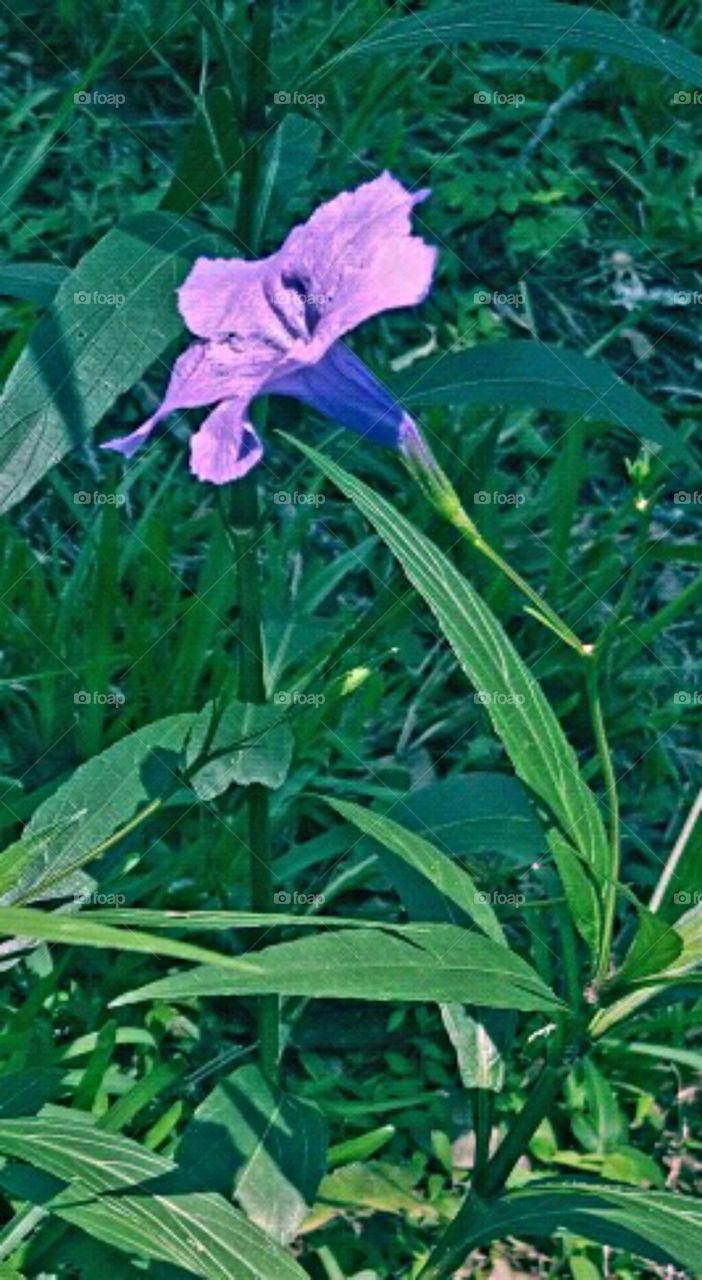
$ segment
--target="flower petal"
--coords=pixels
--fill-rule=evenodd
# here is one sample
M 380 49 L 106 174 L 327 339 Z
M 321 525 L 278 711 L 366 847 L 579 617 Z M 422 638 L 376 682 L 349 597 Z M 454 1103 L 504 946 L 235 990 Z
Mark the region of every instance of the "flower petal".
M 397 447 L 407 423 L 413 423 L 401 404 L 356 355 L 343 342 L 336 342 L 318 363 L 300 368 L 287 375 L 272 380 L 265 385 L 264 390 L 267 394 L 280 394 L 292 396 L 301 400 L 325 415 L 381 444 Z
M 244 417 L 248 405 L 248 401 L 226 400 L 219 404 L 207 417 L 198 431 L 190 439 L 190 470 L 201 480 L 221 484 L 241 478 L 261 460 L 263 453 L 263 446 L 251 423 Z
M 147 439 L 157 424 L 170 414 L 178 410 L 203 406 L 236 397 L 246 406 L 257 391 L 271 369 L 279 363 L 277 357 L 271 359 L 269 353 L 259 347 L 245 353 L 224 342 L 199 342 L 190 346 L 176 361 L 162 402 L 154 414 L 132 433 L 103 443 L 102 447 L 119 452 L 130 458 Z
M 282 276 L 295 279 L 317 314 L 309 359 L 318 358 L 333 341 L 371 316 L 386 310 L 416 304 L 425 298 L 430 287 L 436 259 L 436 249 L 411 233 L 411 208 L 430 194 L 426 189 L 412 193 L 386 171 L 381 176 L 322 205 L 307 222 L 292 231 L 276 256 Z

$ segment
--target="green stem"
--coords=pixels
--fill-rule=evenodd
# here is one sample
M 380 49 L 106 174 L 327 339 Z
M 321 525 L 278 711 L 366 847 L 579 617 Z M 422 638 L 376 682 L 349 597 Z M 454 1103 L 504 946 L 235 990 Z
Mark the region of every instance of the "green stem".
M 531 1138 L 553 1103 L 566 1070 L 564 1065 L 546 1064 L 536 1081 L 526 1102 L 485 1171 L 479 1193 L 471 1192 L 446 1231 L 419 1276 L 419 1280 L 443 1280 L 461 1266 L 470 1247 L 466 1242 L 471 1226 L 484 1208 L 484 1199 L 494 1197 L 501 1192 L 509 1176 L 528 1145 Z
M 610 852 L 610 868 L 604 891 L 604 916 L 599 960 L 595 982 L 603 982 L 608 972 L 616 910 L 617 892 L 621 858 L 619 824 L 619 802 L 616 776 L 602 709 L 599 682 L 599 663 L 595 661 L 588 672 L 587 691 L 593 728 L 606 789 L 609 812 Z
M 472 1186 L 477 1194 L 481 1193 L 483 1183 L 489 1160 L 489 1151 L 493 1117 L 494 1103 L 494 1092 L 483 1088 L 476 1088 L 472 1093 L 473 1124 L 475 1139 L 475 1148 Z
M 264 658 L 261 626 L 261 605 L 258 557 L 259 517 L 256 479 L 250 474 L 236 485 L 235 510 L 230 518 L 238 553 L 240 659 L 239 664 L 239 698 L 243 703 L 265 703 Z M 258 783 L 252 783 L 247 790 L 248 843 L 250 860 L 251 909 L 256 912 L 268 913 L 274 910 L 274 900 L 268 788 Z M 271 995 L 258 997 L 257 1012 L 260 1065 L 271 1080 L 277 1080 L 280 1051 L 280 1012 L 278 996 Z
M 247 88 L 242 124 L 242 136 L 245 149 L 242 166 L 238 214 L 235 232 L 247 252 L 253 255 L 256 251 L 256 209 L 260 183 L 261 140 L 266 130 L 266 101 L 268 90 L 269 61 L 274 7 L 273 0 L 256 0 L 253 10 L 251 34 L 248 45 Z

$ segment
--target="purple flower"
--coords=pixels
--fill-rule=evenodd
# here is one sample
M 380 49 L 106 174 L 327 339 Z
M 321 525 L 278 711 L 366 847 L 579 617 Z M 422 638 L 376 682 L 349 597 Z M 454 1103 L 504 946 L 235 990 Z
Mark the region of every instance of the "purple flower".
M 429 194 L 427 190 L 411 193 L 387 173 L 320 206 L 307 222 L 294 229 L 277 252 L 259 261 L 199 258 L 178 292 L 179 311 L 196 341 L 176 360 L 163 401 L 153 415 L 131 434 L 104 444 L 130 458 L 160 421 L 175 411 L 215 404 L 191 440 L 191 469 L 200 479 L 220 484 L 243 477 L 262 458 L 263 446 L 248 417 L 249 404 L 259 394 L 283 394 L 298 398 L 324 414 L 382 444 L 400 446 L 407 431 L 416 432 L 415 425 L 399 403 L 340 339 L 370 316 L 423 301 L 431 285 L 436 250 L 411 233 L 411 208 Z

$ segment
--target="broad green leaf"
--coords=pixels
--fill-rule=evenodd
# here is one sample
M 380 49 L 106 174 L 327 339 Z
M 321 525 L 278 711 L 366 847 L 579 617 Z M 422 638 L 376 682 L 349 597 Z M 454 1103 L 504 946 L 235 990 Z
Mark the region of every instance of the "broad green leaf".
M 520 779 L 548 806 L 601 885 L 607 878 L 610 859 L 607 838 L 595 797 L 583 779 L 577 759 L 537 681 L 518 654 L 498 620 L 479 595 L 438 548 L 376 492 L 311 447 L 295 442 L 305 455 L 320 468 L 363 513 L 396 556 L 409 579 L 431 609 L 463 669 L 477 691 L 491 695 L 486 708 Z
M 282 1245 L 292 1241 L 312 1204 L 326 1166 L 327 1125 L 314 1103 L 282 1092 L 269 1083 L 258 1066 L 252 1064 L 242 1067 L 220 1082 L 198 1107 L 178 1149 L 178 1162 L 186 1175 L 191 1168 L 204 1185 L 231 1198 L 232 1194 L 251 1221 Z
M 457 1004 L 443 1004 L 441 1010 L 443 1023 L 455 1051 L 461 1080 L 465 1088 L 500 1092 L 504 1086 L 505 1072 L 504 1051 L 513 1031 L 513 1021 L 508 1014 L 487 1009 L 481 1014 Z
M 232 783 L 244 786 L 257 782 L 273 789 L 280 787 L 285 780 L 292 760 L 293 738 L 289 724 L 285 723 L 280 707 L 233 701 L 227 705 L 211 734 L 212 708 L 208 706 L 194 724 L 187 744 L 186 763 L 188 768 L 195 765 L 206 743 L 207 754 L 216 757 L 192 776 L 191 783 L 199 799 L 208 801 L 223 793 Z
M 167 717 L 128 735 L 84 764 L 41 805 L 37 808 L 25 830 L 24 838 L 34 837 L 62 823 L 65 828 L 43 844 L 42 859 L 32 864 L 33 880 L 30 886 L 22 886 L 23 901 L 59 885 L 69 871 L 80 865 L 107 840 L 154 800 L 155 791 L 149 780 L 148 765 L 155 757 L 162 759 L 172 754 L 174 763 L 183 750 L 196 716 L 187 714 Z M 178 782 L 172 769 L 161 769 L 159 775 L 161 793 L 166 794 Z
M 616 1093 L 605 1075 L 597 1067 L 590 1056 L 583 1061 L 583 1073 L 587 1111 L 587 1119 L 575 1112 L 571 1119 L 573 1131 L 586 1150 L 603 1154 L 627 1139 L 628 1133 L 626 1122 L 617 1101 Z M 585 1126 L 581 1123 L 585 1119 Z
M 651 979 L 638 979 L 640 984 L 598 1012 L 591 1023 L 592 1035 L 599 1036 L 630 1015 L 654 997 L 669 991 L 671 1000 L 677 987 L 683 988 L 685 981 L 691 981 L 697 976 L 693 973 L 702 963 L 702 900 L 675 922 L 675 932 L 682 940 L 682 949 L 673 964 L 660 971 Z
M 217 200 L 226 188 L 227 176 L 233 168 L 243 149 L 235 127 L 236 114 L 228 91 L 223 86 L 213 86 L 203 93 L 190 128 L 183 134 L 172 180 L 160 206 L 164 210 L 182 215 L 188 214 L 202 202 Z
M 164 979 L 120 996 L 113 1004 L 122 1005 L 145 999 L 181 999 L 211 995 L 276 994 L 331 998 L 455 1002 L 466 1002 L 498 1008 L 557 1011 L 563 1006 L 525 961 L 506 947 L 472 931 L 445 924 L 413 925 L 392 933 L 379 930 L 341 929 L 272 946 L 256 952 L 254 972 L 228 975 L 212 965 Z
M 108 232 L 81 260 L 60 287 L 7 380 L 0 406 L 0 512 L 20 501 L 53 465 L 87 436 L 121 394 L 129 390 L 183 330 L 175 305 L 175 293 L 195 255 L 207 250 L 209 243 L 198 228 L 161 212 L 141 215 Z
M 56 264 L 39 262 L 7 264 L 0 268 L 0 295 L 12 297 L 44 305 L 50 302 L 60 285 L 69 273 L 69 269 Z
M 685 444 L 668 425 L 658 409 L 608 367 L 575 351 L 525 339 L 483 344 L 469 351 L 431 359 L 426 373 L 415 367 L 404 380 L 393 382 L 393 389 L 408 406 L 440 404 L 522 405 L 577 414 L 631 430 L 640 438 L 665 447 L 680 455 L 689 455 Z
M 225 968 L 247 973 L 256 972 L 258 967 L 254 962 L 212 952 L 197 946 L 165 937 L 145 934 L 133 929 L 117 929 L 89 918 L 89 913 L 67 915 L 60 912 L 46 912 L 26 907 L 0 907 L 0 936 L 106 949 L 115 948 L 122 951 L 131 951 L 154 956 L 163 956 L 203 963 L 215 963 Z
M 96 1128 L 91 1117 L 73 1110 L 53 1108 L 33 1119 L 0 1122 L 0 1152 L 27 1163 L 71 1184 L 44 1207 L 100 1240 L 125 1252 L 172 1263 L 208 1280 L 307 1280 L 299 1265 L 218 1194 L 189 1190 L 187 1180 L 171 1161 L 148 1150 L 125 1136 Z
M 659 74 L 680 77 L 691 85 L 702 84 L 702 60 L 678 43 L 642 24 L 623 19 L 611 11 L 539 0 L 512 0 L 508 8 L 497 7 L 489 0 L 465 0 L 460 4 L 375 24 L 367 37 L 351 44 L 321 69 L 323 73 L 349 56 L 368 57 L 373 54 L 405 53 L 412 56 L 425 47 L 450 47 L 465 42 L 496 42 L 560 53 L 572 49 L 582 49 L 614 57 L 619 57 L 650 68 Z
M 316 1230 L 340 1214 L 355 1210 L 368 1209 L 378 1213 L 402 1215 L 409 1218 L 434 1219 L 438 1216 L 434 1207 L 420 1197 L 414 1189 L 416 1175 L 405 1166 L 397 1166 L 380 1161 L 372 1161 L 367 1163 L 355 1162 L 334 1171 L 324 1178 L 320 1187 L 319 1199 L 303 1226 L 305 1232 Z
M 465 774 L 448 776 L 403 795 L 400 816 L 403 824 L 427 838 L 436 838 L 441 846 L 475 872 L 487 870 L 508 874 L 511 870 L 543 857 L 546 852 L 545 836 L 537 817 L 535 805 L 521 782 L 510 774 L 478 770 Z
M 430 880 L 433 886 L 478 925 L 490 938 L 499 943 L 504 941 L 504 935 L 496 915 L 485 894 L 479 891 L 468 873 L 428 840 L 409 831 L 388 817 L 351 802 L 328 799 L 328 803 L 346 820 L 390 850 L 416 871 Z
M 459 1213 L 432 1254 L 428 1265 L 420 1274 L 422 1280 L 433 1280 L 458 1268 L 473 1249 L 510 1235 L 525 1240 L 549 1240 L 554 1234 L 566 1231 L 596 1242 L 627 1250 L 654 1262 L 681 1266 L 697 1274 L 702 1226 L 702 1205 L 695 1198 L 663 1191 L 645 1191 L 562 1181 L 508 1193 L 490 1204 L 471 1198 Z

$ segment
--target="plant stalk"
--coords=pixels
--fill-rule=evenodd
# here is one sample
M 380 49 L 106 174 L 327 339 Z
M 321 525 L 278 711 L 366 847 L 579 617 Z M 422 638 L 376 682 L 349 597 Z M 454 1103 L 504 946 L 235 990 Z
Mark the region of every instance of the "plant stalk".
M 258 496 L 255 478 L 250 474 L 237 483 L 234 501 L 236 505 L 231 521 L 238 553 L 239 619 L 240 650 L 238 692 L 243 703 L 265 704 L 264 659 L 261 623 L 261 602 L 258 551 L 260 537 Z M 247 790 L 248 843 L 250 862 L 251 907 L 254 912 L 268 913 L 274 910 L 272 859 L 268 788 L 259 783 L 251 783 Z M 258 996 L 257 1015 L 260 1066 L 272 1081 L 277 1080 L 280 1054 L 280 1007 L 277 995 Z

